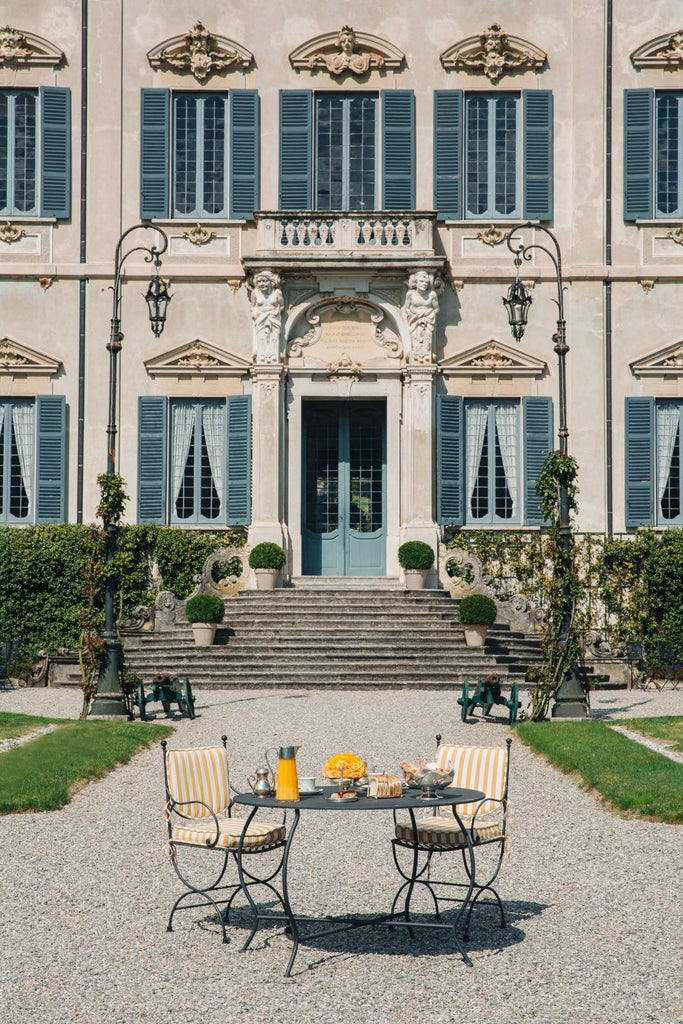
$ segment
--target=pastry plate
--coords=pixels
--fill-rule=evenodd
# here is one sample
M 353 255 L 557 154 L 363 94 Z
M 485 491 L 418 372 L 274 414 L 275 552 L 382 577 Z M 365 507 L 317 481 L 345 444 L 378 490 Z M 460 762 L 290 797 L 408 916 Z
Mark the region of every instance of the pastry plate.
M 300 798 L 306 796 L 321 795 L 323 791 L 321 788 L 316 788 L 309 790 L 300 790 L 299 792 Z

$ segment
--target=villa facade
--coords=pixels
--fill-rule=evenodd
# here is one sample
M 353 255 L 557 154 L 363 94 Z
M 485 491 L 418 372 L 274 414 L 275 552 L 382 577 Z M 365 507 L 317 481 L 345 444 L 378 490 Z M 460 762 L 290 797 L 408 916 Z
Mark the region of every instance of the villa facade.
M 145 0 L 49 3 L 6 0 L 0 34 L 0 523 L 89 522 L 97 517 L 97 476 L 106 465 L 113 274 L 118 240 L 135 224 L 124 245 L 163 249 L 161 274 L 172 296 L 162 334 L 151 333 L 144 297 L 153 270 L 143 249 L 126 256 L 121 285 L 115 464 L 131 497 L 126 519 L 201 528 L 244 527 L 250 544 L 272 540 L 287 548 L 291 576 L 399 577 L 397 549 L 404 540 L 424 539 L 438 551 L 446 531 L 463 528 L 538 530 L 542 523 L 534 482 L 547 451 L 557 446 L 559 369 L 554 347 L 558 277 L 545 248 L 550 230 L 560 246 L 567 343 L 566 376 L 568 447 L 579 463 L 579 531 L 610 534 L 683 525 L 683 15 L 676 0 L 603 2 L 498 3 L 280 2 Z M 532 302 L 522 341 L 513 339 L 502 300 L 517 272 Z M 512 248 L 535 246 L 516 269 Z

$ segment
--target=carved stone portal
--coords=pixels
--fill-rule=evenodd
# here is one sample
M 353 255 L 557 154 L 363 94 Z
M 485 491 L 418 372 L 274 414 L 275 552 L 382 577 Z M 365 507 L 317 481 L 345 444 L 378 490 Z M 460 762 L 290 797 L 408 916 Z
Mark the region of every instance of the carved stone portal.
M 494 85 L 505 74 L 515 71 L 536 70 L 543 66 L 547 59 L 547 54 L 532 44 L 515 36 L 508 36 L 495 22 L 480 35 L 469 37 L 455 44 L 440 55 L 443 67 L 450 70 L 463 70 L 484 73 Z

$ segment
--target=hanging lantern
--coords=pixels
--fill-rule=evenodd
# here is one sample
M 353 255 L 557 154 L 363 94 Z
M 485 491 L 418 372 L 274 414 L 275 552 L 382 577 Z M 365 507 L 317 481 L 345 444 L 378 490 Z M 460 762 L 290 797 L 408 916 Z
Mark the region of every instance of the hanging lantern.
M 510 327 L 515 340 L 520 341 L 523 336 L 527 322 L 528 310 L 533 298 L 526 292 L 523 284 L 519 278 L 517 269 L 517 275 L 514 282 L 510 285 L 507 295 L 502 300 L 507 310 Z
M 166 283 L 157 273 L 150 283 L 145 297 L 148 307 L 151 329 L 155 336 L 159 337 L 163 331 L 165 323 L 167 306 L 172 297 L 168 291 Z

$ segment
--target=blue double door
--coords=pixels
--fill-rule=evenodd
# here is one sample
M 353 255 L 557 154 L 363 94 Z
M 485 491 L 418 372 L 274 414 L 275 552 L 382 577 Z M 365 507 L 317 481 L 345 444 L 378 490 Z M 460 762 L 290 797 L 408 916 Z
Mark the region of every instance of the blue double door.
M 386 408 L 384 402 L 304 402 L 303 416 L 302 571 L 304 575 L 339 576 L 380 576 L 386 574 Z

